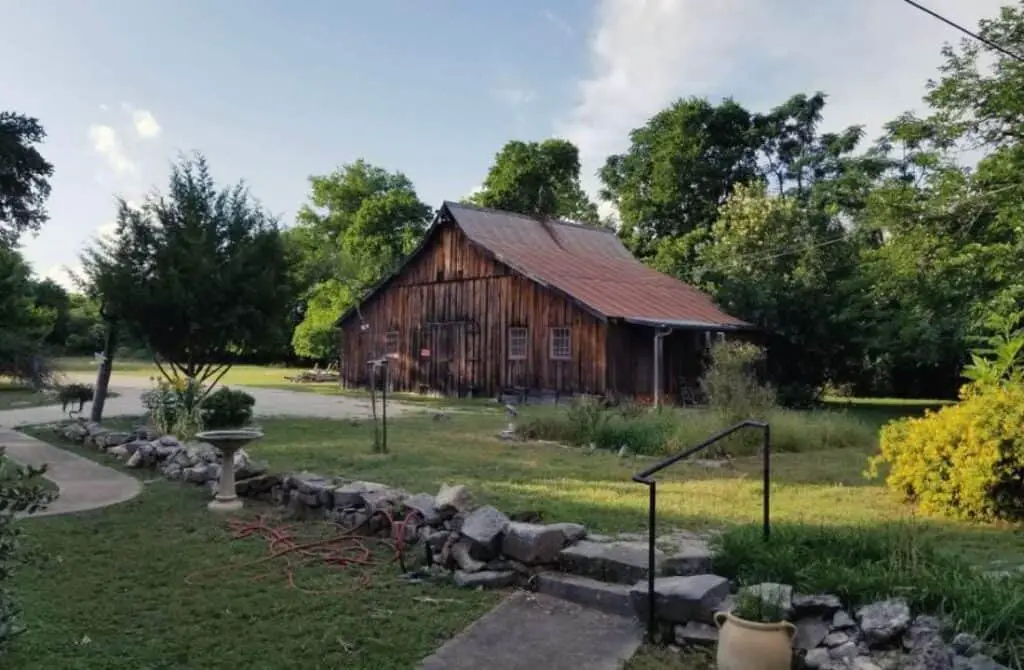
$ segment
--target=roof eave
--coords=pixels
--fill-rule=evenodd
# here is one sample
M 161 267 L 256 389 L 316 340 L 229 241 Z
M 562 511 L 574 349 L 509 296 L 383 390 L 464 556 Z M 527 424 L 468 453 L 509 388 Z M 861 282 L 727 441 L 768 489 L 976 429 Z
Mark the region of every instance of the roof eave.
M 736 323 L 717 323 L 704 321 L 680 319 L 672 319 L 641 317 L 622 317 L 622 321 L 632 324 L 650 327 L 669 328 L 684 330 L 744 331 L 749 330 L 760 330 L 755 326 L 744 322 Z

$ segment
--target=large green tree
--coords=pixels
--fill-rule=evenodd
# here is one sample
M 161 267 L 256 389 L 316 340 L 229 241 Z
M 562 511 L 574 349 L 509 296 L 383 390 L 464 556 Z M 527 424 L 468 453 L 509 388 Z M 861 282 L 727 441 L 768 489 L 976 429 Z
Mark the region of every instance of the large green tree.
M 420 240 L 432 214 L 431 208 L 419 199 L 411 181 L 401 172 L 391 172 L 358 159 L 328 175 L 310 177 L 311 194 L 307 203 L 300 209 L 295 226 L 287 232 L 287 242 L 298 284 L 304 288 L 302 317 L 291 340 L 297 355 L 320 360 L 332 359 L 336 352 L 334 323 L 342 311 L 359 299 L 364 291 L 391 271 Z
M 242 184 L 221 189 L 215 184 L 204 157 L 185 157 L 173 166 L 166 193 L 152 195 L 138 208 L 119 201 L 116 232 L 111 241 L 100 241 L 82 256 L 87 284 L 102 303 L 105 317 L 120 323 L 148 347 L 167 379 L 187 378 L 211 388 L 229 368 L 234 359 L 279 337 L 294 297 L 283 242 L 276 221 L 259 206 Z
M 36 304 L 36 286 L 31 277 L 31 270 L 18 251 L 0 245 L 0 375 L 36 384 L 42 384 L 45 371 L 40 356 L 43 342 L 52 329 L 56 318 L 56 310 Z
M 498 152 L 481 189 L 470 197 L 470 202 L 486 207 L 525 214 L 532 216 L 558 218 L 596 224 L 600 223 L 597 207 L 581 188 L 579 152 L 575 145 L 564 139 L 549 139 L 541 142 L 510 141 Z
M 45 139 L 46 133 L 37 119 L 9 111 L 0 111 L 0 245 L 11 247 L 15 244 L 22 233 L 38 231 L 47 218 L 45 204 L 50 192 L 49 180 L 53 171 L 52 165 L 44 159 L 35 146 Z

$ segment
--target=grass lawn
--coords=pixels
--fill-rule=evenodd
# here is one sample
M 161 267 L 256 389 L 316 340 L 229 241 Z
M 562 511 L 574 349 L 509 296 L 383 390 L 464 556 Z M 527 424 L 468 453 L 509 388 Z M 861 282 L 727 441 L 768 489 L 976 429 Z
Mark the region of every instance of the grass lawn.
M 286 388 L 303 386 L 299 384 L 292 385 L 284 378 L 298 374 L 304 369 L 279 366 L 234 365 L 221 381 L 225 384 L 256 386 L 279 386 Z M 115 359 L 113 372 L 115 380 L 118 376 L 159 377 L 160 372 L 151 360 Z M 98 365 L 91 357 L 64 357 L 55 359 L 54 364 L 56 368 L 64 372 L 96 372 Z
M 48 564 L 21 569 L 14 584 L 23 601 L 29 628 L 7 665 L 13 668 L 188 668 L 281 667 L 408 668 L 492 605 L 499 596 L 439 586 L 409 585 L 398 580 L 397 568 L 389 566 L 378 572 L 369 588 L 340 595 L 312 595 L 288 588 L 281 574 L 254 583 L 250 571 L 238 571 L 224 583 L 208 579 L 192 586 L 184 582 L 189 573 L 262 556 L 267 546 L 257 539 L 231 541 L 227 527 L 205 510 L 206 495 L 193 487 L 160 480 L 147 485 L 141 497 L 124 505 L 75 517 L 32 520 L 25 524 L 27 539 L 55 556 Z M 634 531 L 645 528 L 647 491 L 629 478 L 652 461 L 536 443 L 503 443 L 494 437 L 507 420 L 496 411 L 454 414 L 449 421 L 434 421 L 430 415 L 402 417 L 389 422 L 389 455 L 372 455 L 370 423 L 299 419 L 269 419 L 262 422 L 266 437 L 249 450 L 278 470 L 306 470 L 386 482 L 416 491 L 435 491 L 442 482 L 467 484 L 480 502 L 491 502 L 506 511 L 540 511 L 546 520 L 582 521 L 598 532 Z M 772 511 L 775 520 L 841 527 L 902 523 L 936 539 L 949 551 L 981 564 L 997 559 L 1019 562 L 1024 552 L 1024 533 L 1010 526 L 968 524 L 918 517 L 879 485 L 862 477 L 868 451 L 855 448 L 775 455 Z M 682 463 L 659 478 L 659 521 L 661 527 L 704 528 L 760 519 L 759 465 L 756 458 L 739 458 L 732 468 L 711 469 Z M 302 575 L 302 584 L 311 588 L 349 589 L 356 577 L 310 567 Z M 698 659 L 663 659 L 663 652 L 650 649 L 637 658 L 630 668 L 705 667 Z M 109 463 L 105 455 L 62 445 Z M 525 417 L 547 408 L 524 408 Z

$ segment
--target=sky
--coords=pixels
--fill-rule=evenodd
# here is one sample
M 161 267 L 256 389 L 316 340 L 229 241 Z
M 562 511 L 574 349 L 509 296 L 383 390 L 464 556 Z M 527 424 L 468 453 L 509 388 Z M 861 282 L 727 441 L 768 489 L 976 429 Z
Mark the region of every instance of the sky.
M 54 166 L 48 224 L 21 246 L 37 274 L 68 285 L 82 248 L 113 229 L 116 196 L 137 202 L 166 183 L 170 163 L 180 154 L 199 150 L 208 158 L 215 179 L 224 186 L 244 179 L 255 196 L 287 226 L 308 196 L 308 176 L 328 173 L 359 158 L 411 177 L 422 199 L 433 206 L 464 197 L 480 186 L 495 154 L 506 141 L 565 137 L 580 146 L 584 187 L 596 195 L 596 172 L 608 155 L 627 149 L 629 131 L 681 96 L 732 97 L 756 111 L 766 111 L 795 93 L 823 91 L 829 96 L 823 125 L 829 130 L 861 123 L 873 138 L 885 122 L 907 110 L 920 109 L 926 82 L 937 73 L 942 45 L 960 40 L 961 34 L 899 0 L 443 0 L 333 0 L 214 2 L 207 0 L 0 0 L 0 15 L 6 25 L 0 51 L 0 107 L 39 118 L 49 135 L 41 151 Z M 926 6 L 970 27 L 996 13 L 1005 0 L 920 0 Z

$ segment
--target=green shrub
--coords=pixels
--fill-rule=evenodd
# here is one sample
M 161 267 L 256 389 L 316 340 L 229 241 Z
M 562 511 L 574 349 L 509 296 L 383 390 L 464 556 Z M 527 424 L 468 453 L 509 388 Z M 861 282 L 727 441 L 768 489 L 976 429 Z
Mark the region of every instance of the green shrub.
M 195 379 L 181 378 L 173 382 L 163 379 L 157 380 L 155 388 L 142 394 L 142 404 L 146 408 L 155 427 L 162 432 L 174 435 L 183 440 L 191 439 L 198 432 L 202 430 L 201 406 L 203 399 L 203 386 Z
M 910 418 L 890 423 L 882 429 L 880 442 L 881 454 L 872 460 L 870 471 L 874 476 L 883 464 L 889 467 L 886 483 L 908 500 L 916 502 L 924 511 L 966 518 L 990 519 L 997 518 L 1024 519 L 1024 494 L 1021 490 L 1024 469 L 1024 389 L 1012 385 L 987 387 L 971 394 L 958 404 L 927 413 L 924 418 Z
M 202 402 L 201 411 L 202 424 L 205 429 L 215 429 L 238 428 L 244 426 L 250 422 L 252 418 L 255 401 L 251 395 L 243 391 L 233 390 L 227 387 L 222 387 L 211 394 Z
M 758 369 L 764 359 L 764 349 L 748 343 L 731 341 L 715 343 L 711 349 L 711 360 L 700 380 L 700 386 L 710 408 L 727 416 L 732 424 L 747 419 L 763 419 L 776 404 L 775 390 L 758 380 Z
M 803 593 L 832 593 L 839 596 L 847 607 L 855 607 L 889 597 L 904 596 L 915 611 L 947 617 L 955 630 L 974 633 L 995 646 L 997 655 L 1007 660 L 1024 658 L 1024 640 L 1018 632 L 1024 629 L 1024 577 L 995 577 L 984 574 L 960 558 L 943 552 L 914 526 L 902 525 L 845 528 L 813 527 L 794 524 L 775 524 L 770 542 L 763 542 L 760 526 L 742 526 L 729 529 L 716 540 L 715 573 L 735 580 L 742 585 L 770 582 L 788 583 Z
M 17 465 L 8 459 L 0 447 L 0 653 L 5 652 L 17 634 L 23 631 L 20 621 L 20 609 L 10 590 L 10 582 L 16 567 L 27 559 L 19 539 L 23 525 L 17 522 L 14 515 L 18 512 L 33 513 L 52 500 L 52 494 L 44 487 L 43 476 L 45 470 Z

